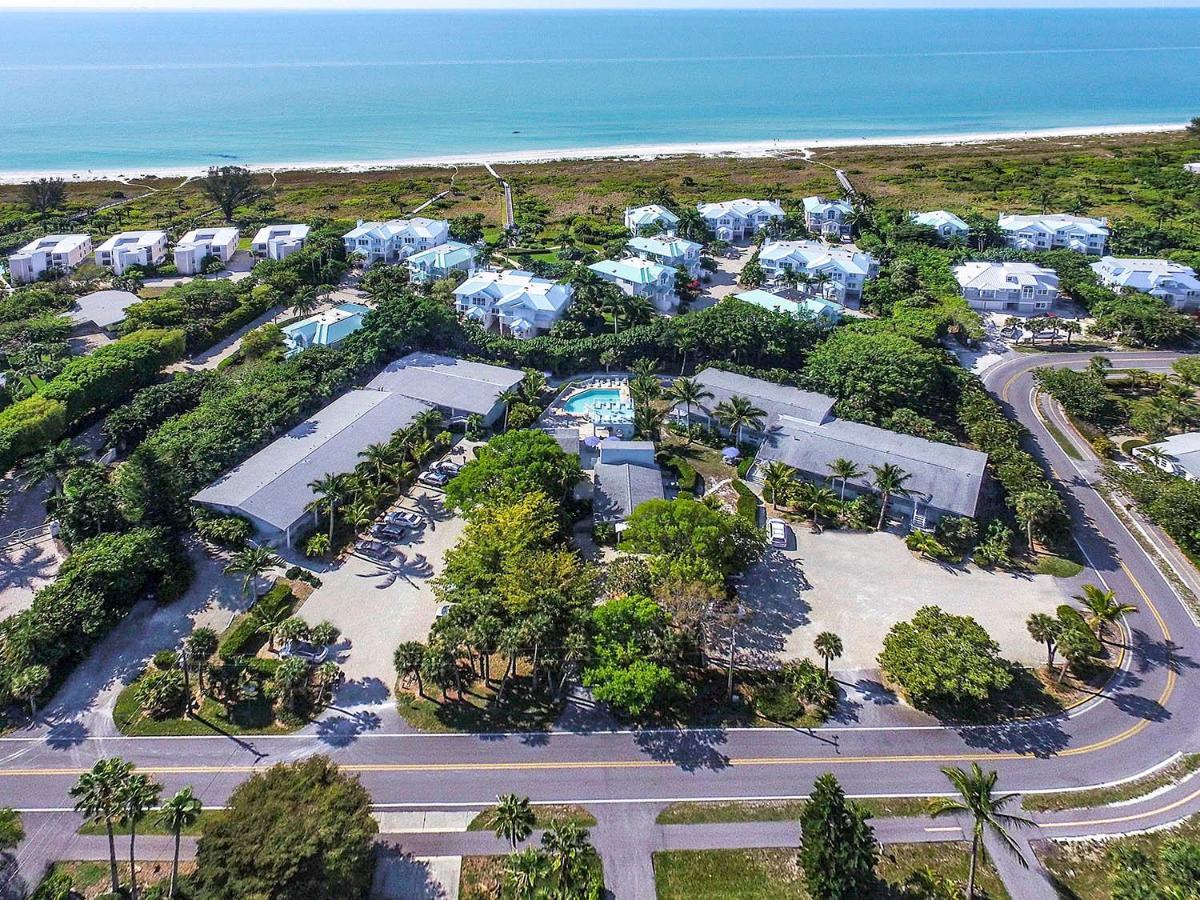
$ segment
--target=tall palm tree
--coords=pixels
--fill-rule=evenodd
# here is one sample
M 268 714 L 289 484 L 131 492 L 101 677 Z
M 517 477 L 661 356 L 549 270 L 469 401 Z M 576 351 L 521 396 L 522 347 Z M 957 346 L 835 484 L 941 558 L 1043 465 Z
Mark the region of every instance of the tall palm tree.
M 932 811 L 933 817 L 955 814 L 967 814 L 973 819 L 970 865 L 966 892 L 967 900 L 973 900 L 977 863 L 984 830 L 988 829 L 1010 850 L 1015 854 L 1023 867 L 1029 867 L 1016 842 L 1008 832 L 1008 828 L 1029 826 L 1034 823 L 1029 819 L 1004 813 L 1004 808 L 1016 798 L 1016 794 L 993 795 L 997 777 L 997 771 L 984 773 L 977 763 L 972 763 L 970 773 L 956 767 L 942 768 L 943 772 L 959 793 L 959 797 L 942 799 Z
M 713 399 L 713 393 L 708 390 L 696 379 L 681 376 L 673 381 L 666 393 L 667 398 L 672 401 L 674 405 L 683 404 L 685 408 L 685 424 L 690 426 L 690 414 L 693 406 L 700 406 L 706 400 Z M 691 436 L 689 431 L 686 441 L 690 444 Z
M 875 488 L 879 491 L 881 498 L 881 505 L 879 519 L 877 525 L 877 530 L 881 530 L 886 516 L 889 500 L 894 496 L 906 497 L 910 495 L 910 491 L 905 487 L 905 483 L 911 478 L 911 474 L 892 463 L 886 463 L 882 466 L 871 465 L 872 478 Z
M 525 402 L 531 405 L 537 404 L 548 383 L 545 374 L 535 369 L 529 368 L 524 370 L 524 377 L 518 386 L 521 398 Z
M 1018 520 L 1023 525 L 1026 532 L 1028 548 L 1030 553 L 1034 553 L 1034 529 L 1037 524 L 1047 519 L 1058 505 L 1056 495 L 1046 490 L 1030 490 L 1018 494 L 1014 502 L 1014 511 Z
M 429 439 L 444 426 L 444 418 L 442 412 L 436 409 L 427 409 L 416 415 L 409 426 L 409 432 L 425 439 Z
M 764 494 L 770 493 L 772 507 L 778 508 L 784 505 L 790 493 L 796 485 L 794 469 L 786 464 L 777 460 L 772 460 L 763 467 L 762 475 Z
M 181 835 L 184 830 L 192 826 L 199 820 L 202 810 L 202 802 L 194 795 L 192 787 L 188 786 L 183 788 L 163 803 L 157 814 L 157 821 L 173 835 L 173 852 L 171 873 L 168 891 L 168 900 L 173 900 L 176 891 Z
M 542 834 L 542 848 L 549 855 L 551 871 L 556 877 L 559 895 L 566 897 L 575 896 L 575 877 L 580 861 L 588 847 L 587 830 L 575 822 L 555 822 Z
M 249 596 L 253 589 L 256 579 L 269 569 L 282 565 L 282 560 L 270 547 L 264 546 L 246 548 L 235 553 L 224 569 L 225 574 L 243 574 L 242 587 L 243 596 Z
M 507 389 L 499 394 L 497 398 L 498 402 L 503 404 L 505 413 L 504 415 L 503 430 L 508 431 L 509 412 L 512 404 L 520 398 L 520 393 L 515 387 Z
M 162 788 L 161 784 L 152 781 L 146 774 L 132 774 L 124 780 L 120 791 L 121 809 L 121 820 L 129 829 L 130 896 L 132 900 L 137 900 L 138 892 L 135 859 L 135 843 L 137 827 L 147 813 L 157 805 Z
M 1167 455 L 1161 447 L 1154 444 L 1140 448 L 1136 455 L 1143 461 L 1150 464 L 1158 469 L 1165 469 L 1163 464 L 1167 459 Z
M 1086 620 L 1098 638 L 1102 638 L 1109 624 L 1116 624 L 1123 616 L 1138 611 L 1134 605 L 1117 602 L 1114 591 L 1103 589 L 1093 584 L 1085 584 L 1082 588 L 1082 593 L 1074 596 L 1087 610 Z
M 346 493 L 346 481 L 344 476 L 327 473 L 320 478 L 308 484 L 308 488 L 313 491 L 316 496 L 305 508 L 318 513 L 328 510 L 329 520 L 329 539 L 332 544 L 334 531 L 337 507 L 344 501 Z
M 360 531 L 370 524 L 374 517 L 374 511 L 371 505 L 365 502 L 360 502 L 349 505 L 344 512 L 347 520 L 356 531 Z
M 830 479 L 836 482 L 840 480 L 840 487 L 839 502 L 844 503 L 847 484 L 850 479 L 861 477 L 866 473 L 859 468 L 857 464 L 848 459 L 839 457 L 828 465 L 830 472 Z
M 498 796 L 494 820 L 494 829 L 496 836 L 508 840 L 512 848 L 531 835 L 537 820 L 533 811 L 528 797 L 520 797 L 511 793 Z
M 812 524 L 812 530 L 819 534 L 822 530 L 819 521 L 820 516 L 833 514 L 838 508 L 837 495 L 829 488 L 812 484 L 808 482 L 803 482 L 796 494 L 795 501 L 797 508 L 811 516 Z
M 762 430 L 767 412 L 755 406 L 748 398 L 738 395 L 732 395 L 729 400 L 719 402 L 713 411 L 714 416 L 735 436 L 735 440 L 738 444 L 742 443 L 742 430 L 747 427 L 757 430 Z
M 113 824 L 122 815 L 122 786 L 132 773 L 133 764 L 117 757 L 98 759 L 90 771 L 83 773 L 69 792 L 71 797 L 75 799 L 74 807 L 87 821 L 105 826 L 110 852 L 110 871 L 111 893 L 117 894 L 120 889 Z
M 817 635 L 814 641 L 814 650 L 823 659 L 826 678 L 830 673 L 830 663 L 832 659 L 841 657 L 843 650 L 843 643 L 839 636 L 832 632 L 824 631 Z
M 374 470 L 375 482 L 378 485 L 382 483 L 387 467 L 395 460 L 395 450 L 388 445 L 383 443 L 375 443 L 369 445 L 358 453 L 358 457 L 363 459 L 368 468 Z

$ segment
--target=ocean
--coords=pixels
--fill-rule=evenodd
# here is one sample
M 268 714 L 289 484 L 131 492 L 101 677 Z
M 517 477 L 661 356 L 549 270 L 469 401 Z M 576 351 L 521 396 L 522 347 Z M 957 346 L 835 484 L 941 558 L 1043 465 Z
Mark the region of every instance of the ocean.
M 0 171 L 141 171 L 218 164 L 353 162 L 607 146 L 846 139 L 1180 122 L 1200 113 L 1200 10 L 989 10 L 722 11 L 245 13 L 0 13 Z

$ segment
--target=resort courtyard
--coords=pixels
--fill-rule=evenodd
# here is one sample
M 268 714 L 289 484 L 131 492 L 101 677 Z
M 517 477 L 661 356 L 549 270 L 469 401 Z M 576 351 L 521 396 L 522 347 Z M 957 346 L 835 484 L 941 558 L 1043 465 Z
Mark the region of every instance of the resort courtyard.
M 935 605 L 952 614 L 973 616 L 989 633 L 1009 660 L 1030 664 L 1045 664 L 1045 647 L 1029 638 L 1025 623 L 1031 612 L 1053 613 L 1086 579 L 1083 575 L 1068 579 L 1001 571 L 989 572 L 973 566 L 948 566 L 914 556 L 896 534 L 831 531 L 815 535 L 802 523 L 792 523 L 789 550 L 770 548 L 762 561 L 746 573 L 741 595 L 749 616 L 739 633 L 739 650 L 744 661 L 767 663 L 807 657 L 819 663 L 812 642 L 821 631 L 832 631 L 842 638 L 845 653 L 832 664 L 836 670 L 874 669 L 885 637 L 893 624 L 910 618 L 922 606 Z

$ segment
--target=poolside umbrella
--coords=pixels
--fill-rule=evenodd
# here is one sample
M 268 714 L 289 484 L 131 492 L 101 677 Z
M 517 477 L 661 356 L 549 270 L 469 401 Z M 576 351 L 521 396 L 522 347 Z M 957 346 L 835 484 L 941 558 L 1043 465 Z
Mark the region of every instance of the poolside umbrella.
M 739 458 L 741 454 L 739 448 L 735 447 L 727 447 L 722 450 L 722 455 L 725 461 L 729 463 Z
M 594 449 L 600 445 L 601 439 L 594 435 L 586 437 L 582 440 L 582 444 L 590 449 Z

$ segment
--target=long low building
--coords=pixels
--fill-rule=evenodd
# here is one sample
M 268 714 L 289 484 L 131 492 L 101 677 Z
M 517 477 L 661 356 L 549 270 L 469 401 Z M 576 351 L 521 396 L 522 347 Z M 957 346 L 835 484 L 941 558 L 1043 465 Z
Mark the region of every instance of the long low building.
M 873 492 L 870 466 L 897 465 L 910 476 L 905 486 L 912 496 L 891 498 L 891 513 L 906 516 L 914 527 L 928 527 L 944 514 L 975 517 L 988 461 L 985 453 L 955 445 L 944 444 L 838 418 L 833 415 L 834 397 L 711 368 L 699 372 L 695 378 L 713 397 L 701 406 L 692 405 L 690 421 L 728 430 L 713 416 L 716 405 L 738 396 L 748 400 L 763 413 L 763 428 L 743 431 L 743 441 L 759 445 L 751 478 L 757 478 L 766 462 L 781 461 L 812 481 L 829 482 L 831 464 L 838 459 L 850 459 L 863 474 L 847 483 L 847 496 Z M 682 404 L 672 411 L 677 420 L 686 414 Z
M 385 442 L 431 405 L 403 395 L 376 390 L 351 390 L 195 495 L 192 501 L 219 512 L 243 516 L 253 523 L 260 538 L 268 542 L 291 546 L 296 537 L 320 527 L 320 517 L 308 505 L 316 498 L 310 484 L 329 474 L 338 475 L 351 472 L 359 461 L 358 453 L 371 444 Z
M 399 394 L 419 400 L 439 409 L 450 419 L 465 418 L 471 415 L 480 415 L 488 426 L 495 424 L 504 414 L 503 394 L 519 385 L 525 374 L 518 370 L 428 353 L 415 352 L 391 363 L 368 384 L 367 388 Z
M 650 500 L 665 498 L 662 471 L 655 459 L 655 446 L 651 441 L 628 441 L 609 439 L 599 444 L 599 458 L 594 467 L 593 514 L 596 522 L 614 524 L 618 531 L 623 530 L 624 524 L 638 506 Z

